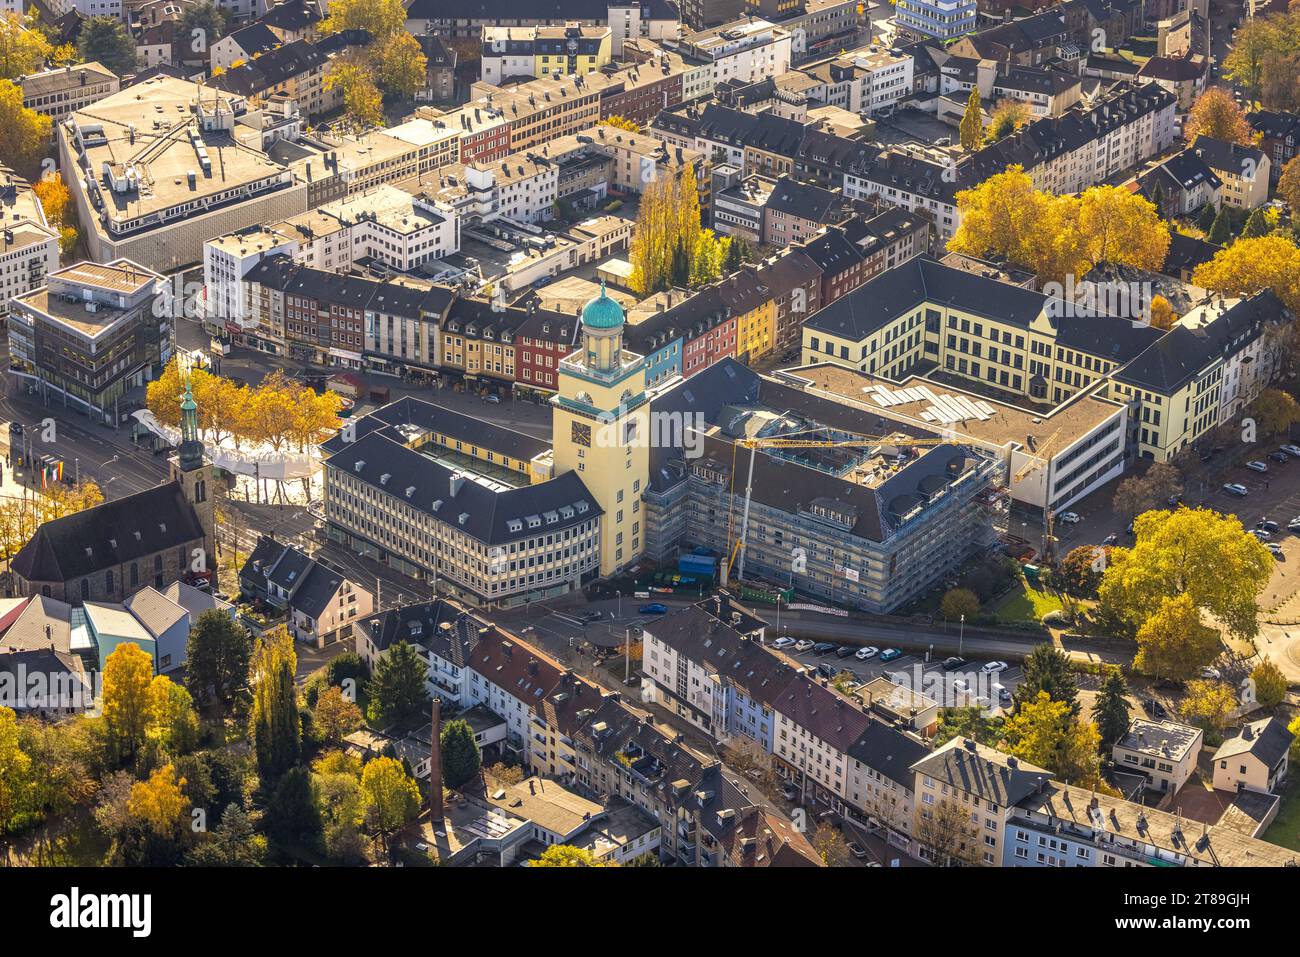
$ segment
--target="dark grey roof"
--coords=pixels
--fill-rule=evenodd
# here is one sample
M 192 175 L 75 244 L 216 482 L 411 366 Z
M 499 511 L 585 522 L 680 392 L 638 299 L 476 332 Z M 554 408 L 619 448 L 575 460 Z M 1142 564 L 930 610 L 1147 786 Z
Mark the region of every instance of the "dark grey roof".
M 1229 170 L 1238 175 L 1247 167 L 1247 160 L 1252 161 L 1257 169 L 1266 155 L 1261 150 L 1201 135 L 1191 144 L 1191 150 L 1214 170 Z
M 1170 244 L 1165 261 L 1160 271 L 1168 275 L 1181 275 L 1182 271 L 1193 269 L 1197 266 L 1212 259 L 1224 247 L 1171 230 Z
M 1165 394 L 1175 391 L 1195 376 L 1217 357 L 1231 355 L 1263 332 L 1266 323 L 1283 321 L 1286 317 L 1284 306 L 1271 291 L 1266 290 L 1251 298 L 1241 300 L 1196 330 L 1179 323 L 1113 375 L 1116 381 Z
M 1145 189 L 1154 190 L 1155 182 L 1161 182 L 1165 189 L 1171 188 L 1190 191 L 1203 183 L 1208 183 L 1210 187 L 1217 190 L 1222 184 L 1221 180 L 1200 155 L 1189 149 L 1174 155 L 1141 177 Z
M 912 259 L 869 280 L 811 316 L 804 325 L 810 330 L 823 332 L 854 341 L 869 337 L 898 316 L 926 302 L 946 304 L 1011 325 L 1027 327 L 1043 310 L 1049 298 L 1041 293 L 950 267 L 927 256 Z
M 504 489 L 491 488 L 469 477 L 452 482 L 457 471 L 395 440 L 386 430 L 376 430 L 343 445 L 326 459 L 326 464 L 418 510 L 479 541 L 489 544 L 509 543 L 538 533 L 547 534 L 589 521 L 603 512 L 576 472 L 568 472 L 542 483 Z M 537 529 L 528 529 L 527 518 L 552 515 Z M 523 522 L 523 528 L 511 529 L 510 524 Z
M 1050 780 L 1052 773 L 966 739 L 955 738 L 946 746 L 920 759 L 912 765 L 913 771 L 1005 808 L 1033 794 L 1043 782 Z
M 283 0 L 268 10 L 259 21 L 290 31 L 299 31 L 321 19 L 317 4 L 308 0 Z
M 256 53 L 263 53 L 273 49 L 281 43 L 281 39 L 262 22 L 255 22 L 228 34 L 228 38 L 235 42 L 244 53 L 250 56 Z
M 487 623 L 474 618 L 458 605 L 439 599 L 434 601 L 409 605 L 358 620 L 355 624 L 381 653 L 402 640 L 423 648 L 458 667 L 468 664 L 470 653 L 477 642 L 481 628 L 487 627 Z
M 358 439 L 374 431 L 399 426 L 414 426 L 422 430 L 432 431 L 495 451 L 514 459 L 528 461 L 550 448 L 550 443 L 526 434 L 489 423 L 470 415 L 434 404 L 413 396 L 407 396 L 396 400 L 354 421 L 352 435 Z M 321 449 L 327 453 L 337 452 L 347 444 L 346 437 L 340 434 L 323 443 Z M 395 441 L 401 436 L 399 431 L 389 431 Z
M 1218 760 L 1246 753 L 1251 753 L 1271 769 L 1287 754 L 1294 737 L 1283 722 L 1274 716 L 1246 724 L 1220 746 L 1214 757 Z
M 838 220 L 838 215 L 845 201 L 842 192 L 796 181 L 788 177 L 781 177 L 767 200 L 766 208 L 821 224 L 827 224 Z
M 191 546 L 203 539 L 204 534 L 197 515 L 178 482 L 170 482 L 151 489 L 109 501 L 77 513 L 43 523 L 10 563 L 14 573 L 28 581 L 66 581 L 119 566 L 166 549 Z
M 929 753 L 929 749 L 914 737 L 877 720 L 873 720 L 848 750 L 849 755 L 866 766 L 877 771 L 908 790 L 912 790 L 914 786 L 913 765 Z
M 313 561 L 304 579 L 294 593 L 289 605 L 312 619 L 319 619 L 337 594 L 345 579 L 342 572 L 323 561 Z

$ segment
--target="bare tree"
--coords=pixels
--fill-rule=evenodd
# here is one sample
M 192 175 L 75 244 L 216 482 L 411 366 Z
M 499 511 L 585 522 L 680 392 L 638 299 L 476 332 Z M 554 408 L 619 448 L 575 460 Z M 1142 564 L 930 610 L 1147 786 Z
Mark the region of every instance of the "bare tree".
M 932 864 L 943 867 L 964 866 L 975 862 L 974 837 L 970 825 L 970 813 L 953 799 L 944 799 L 922 812 L 917 818 L 915 836 L 920 845 L 925 849 Z

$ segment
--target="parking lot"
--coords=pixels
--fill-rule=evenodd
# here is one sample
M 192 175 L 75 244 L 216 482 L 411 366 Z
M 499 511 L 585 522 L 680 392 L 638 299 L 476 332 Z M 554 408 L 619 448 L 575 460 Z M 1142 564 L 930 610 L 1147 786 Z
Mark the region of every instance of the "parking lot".
M 968 659 L 965 664 L 950 670 L 944 670 L 944 658 L 938 655 L 922 656 L 908 653 L 887 662 L 880 661 L 885 648 L 869 659 L 861 660 L 852 655 L 841 658 L 833 651 L 816 652 L 810 648 L 799 652 L 794 646 L 781 649 L 788 656 L 802 664 L 814 669 L 823 664 L 834 670 L 835 674 L 845 671 L 852 673 L 859 682 L 863 683 L 882 676 L 920 691 L 935 700 L 942 706 L 964 706 L 979 703 L 975 699 L 981 696 L 987 697 L 995 711 L 1000 711 L 994 686 L 1000 685 L 1013 695 L 1023 677 L 1021 666 L 1014 663 L 1000 673 L 988 674 L 980 673 L 985 660 Z

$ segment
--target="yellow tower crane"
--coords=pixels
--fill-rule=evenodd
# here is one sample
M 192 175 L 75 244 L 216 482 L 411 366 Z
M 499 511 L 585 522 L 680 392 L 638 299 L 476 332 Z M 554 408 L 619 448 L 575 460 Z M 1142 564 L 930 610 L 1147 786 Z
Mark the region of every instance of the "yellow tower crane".
M 753 472 L 756 450 L 760 448 L 858 448 L 885 445 L 900 447 L 921 447 L 942 445 L 953 440 L 945 438 L 918 439 L 899 434 L 887 436 L 862 436 L 846 440 L 782 438 L 756 438 L 740 439 L 733 442 L 733 459 L 731 473 L 731 491 L 728 513 L 727 541 L 733 541 L 736 463 L 737 448 L 744 446 L 750 450 L 750 456 L 739 535 L 734 539 L 722 578 L 723 583 L 730 581 L 733 569 L 739 581 L 744 581 L 745 550 L 752 493 Z

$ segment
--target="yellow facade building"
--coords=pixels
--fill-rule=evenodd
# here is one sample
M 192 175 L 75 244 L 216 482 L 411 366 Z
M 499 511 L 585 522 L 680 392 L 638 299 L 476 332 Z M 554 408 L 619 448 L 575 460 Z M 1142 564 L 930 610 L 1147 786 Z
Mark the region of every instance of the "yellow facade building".
M 601 295 L 588 302 L 582 311 L 582 347 L 560 362 L 557 394 L 552 398 L 553 414 L 554 472 L 557 477 L 574 470 L 601 508 L 599 575 L 605 577 L 616 573 L 636 559 L 645 547 L 641 498 L 649 477 L 649 433 L 650 419 L 644 358 L 621 349 L 625 314 L 616 301 L 607 296 L 602 283 Z

